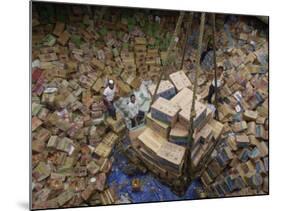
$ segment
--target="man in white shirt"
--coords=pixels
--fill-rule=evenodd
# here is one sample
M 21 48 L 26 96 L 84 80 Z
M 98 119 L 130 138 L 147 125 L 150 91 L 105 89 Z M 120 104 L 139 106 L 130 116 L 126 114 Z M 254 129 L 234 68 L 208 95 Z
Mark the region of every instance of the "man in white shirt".
M 105 105 L 110 116 L 115 120 L 116 120 L 116 111 L 113 103 L 114 103 L 115 96 L 116 92 L 116 88 L 113 80 L 109 80 L 108 82 L 108 86 L 105 89 L 103 93 L 103 101 Z
M 144 112 L 143 112 L 139 110 L 139 106 L 137 102 L 136 103 L 136 98 L 134 94 L 133 93 L 130 97 L 130 101 L 128 105 L 129 113 L 129 117 L 131 120 L 132 125 L 130 126 L 134 127 L 139 123 L 137 122 L 144 118 Z

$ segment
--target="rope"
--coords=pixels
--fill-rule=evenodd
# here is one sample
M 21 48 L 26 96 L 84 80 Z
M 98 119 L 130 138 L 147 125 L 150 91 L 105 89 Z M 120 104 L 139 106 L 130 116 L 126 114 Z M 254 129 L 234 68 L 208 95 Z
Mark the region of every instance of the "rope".
M 188 167 L 190 171 L 190 177 L 192 177 L 192 168 L 191 159 L 191 151 L 193 144 L 194 140 L 193 137 L 194 127 L 193 122 L 195 115 L 196 117 L 195 106 L 196 95 L 197 89 L 197 85 L 198 73 L 200 69 L 200 59 L 202 48 L 202 43 L 204 31 L 205 19 L 205 13 L 201 13 L 200 31 L 198 43 L 198 47 L 196 65 L 195 78 L 194 82 L 193 91 L 192 103 L 190 115 L 190 119 L 189 138 L 190 143 L 188 158 L 188 165 L 185 167 Z
M 217 107 L 218 109 L 218 99 L 217 82 L 217 71 L 216 54 L 216 46 L 215 31 L 216 31 L 215 26 L 215 15 L 213 12 L 212 17 L 212 28 L 213 44 L 213 53 L 214 65 L 215 81 L 215 109 L 216 107 L 215 114 L 215 119 L 218 120 L 219 120 L 218 112 Z
M 151 107 L 151 105 L 155 102 L 158 89 L 161 81 L 165 72 L 167 72 L 163 70 L 166 70 L 168 62 L 169 62 L 171 56 L 171 52 L 174 48 L 177 42 L 178 42 L 177 37 L 178 34 L 183 20 L 184 14 L 183 10 L 182 12 L 181 10 L 180 15 L 177 21 L 176 27 L 175 29 L 169 45 L 167 52 L 167 56 L 165 60 L 163 61 L 163 65 L 161 73 L 155 89 L 154 93 L 152 97 L 152 100 L 150 104 L 150 109 Z
M 190 35 L 191 31 L 191 27 L 193 19 L 193 12 L 191 12 L 187 23 L 187 31 L 186 35 L 185 44 L 184 42 L 185 46 L 183 52 L 182 60 L 181 62 L 180 69 L 183 69 L 183 65 L 186 51 L 187 49 L 188 43 L 188 39 Z

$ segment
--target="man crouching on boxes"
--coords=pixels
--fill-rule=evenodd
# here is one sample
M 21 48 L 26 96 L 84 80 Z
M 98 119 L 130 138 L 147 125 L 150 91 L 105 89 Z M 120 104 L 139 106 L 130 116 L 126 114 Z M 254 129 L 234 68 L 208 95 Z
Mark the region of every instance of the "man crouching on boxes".
M 114 106 L 114 101 L 116 97 L 117 89 L 115 85 L 113 80 L 109 80 L 108 82 L 108 86 L 105 89 L 103 93 L 103 100 L 104 104 L 106 107 L 109 114 L 113 119 L 113 120 L 117 120 L 116 115 L 116 110 Z
M 131 127 L 135 127 L 144 117 L 144 112 L 139 110 L 139 106 L 137 100 L 136 102 L 136 98 L 134 94 L 133 93 L 130 97 L 130 101 L 128 105 L 129 115 L 129 117 L 131 121 Z

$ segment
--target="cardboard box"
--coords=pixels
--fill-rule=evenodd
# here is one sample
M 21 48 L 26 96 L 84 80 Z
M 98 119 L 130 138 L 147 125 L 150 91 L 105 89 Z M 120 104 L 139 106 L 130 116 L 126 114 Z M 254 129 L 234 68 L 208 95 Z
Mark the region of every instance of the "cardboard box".
M 213 136 L 213 131 L 211 126 L 208 125 L 210 124 L 206 124 L 201 130 L 194 134 L 195 135 L 194 139 L 194 143 L 192 147 L 194 147 L 195 149 L 196 146 L 201 144 L 202 145 L 210 141 Z
M 146 45 L 135 45 L 134 48 L 135 53 L 139 53 L 146 52 Z
M 247 131 L 247 135 L 255 135 L 256 133 L 256 123 L 253 121 L 249 122 L 248 121 L 247 127 L 248 125 Z
M 67 42 L 68 42 L 70 38 L 70 34 L 65 30 L 64 32 L 60 34 L 59 38 L 57 39 L 58 43 L 59 43 L 63 46 L 65 46 Z
M 184 146 L 188 146 L 188 134 L 189 136 L 188 128 L 184 126 L 178 122 L 177 122 L 173 128 L 171 128 L 171 130 L 169 134 L 169 141 L 176 144 Z
M 269 156 L 268 155 L 268 145 L 263 141 L 261 141 L 258 145 L 257 147 L 261 153 L 261 157 Z
M 89 164 L 88 162 L 87 169 L 92 175 L 96 175 L 99 171 L 100 170 L 100 166 L 97 164 L 95 160 L 92 160 Z
M 41 181 L 45 179 L 50 176 L 51 171 L 51 167 L 47 164 L 46 163 L 41 161 L 33 170 L 32 174 L 35 180 L 40 182 Z
M 100 70 L 104 70 L 105 66 L 105 64 L 99 60 L 95 58 L 92 58 L 91 63 L 92 66 L 98 68 Z
M 191 82 L 184 72 L 183 70 L 179 71 L 178 71 L 171 74 L 169 76 L 170 79 L 176 88 L 178 92 L 184 88 L 190 88 L 192 87 L 192 83 Z
M 51 136 L 48 142 L 47 147 L 50 148 L 56 148 L 59 141 L 59 140 L 58 136 Z
M 100 200 L 102 204 L 103 205 L 107 205 L 114 204 L 118 197 L 116 195 L 115 190 L 114 192 L 113 188 L 109 188 L 107 189 L 100 194 Z
M 155 49 L 147 49 L 147 55 L 150 57 L 158 57 L 159 55 L 158 49 L 157 48 Z
M 201 177 L 201 179 L 202 183 L 206 186 L 208 186 L 213 180 L 210 175 L 209 175 L 207 171 L 204 171 Z
M 33 135 L 33 138 L 37 140 L 39 140 L 43 142 L 47 142 L 47 141 L 51 135 L 51 132 L 47 129 L 43 127 L 39 128 Z
M 140 86 L 142 82 L 142 81 L 139 77 L 135 77 L 129 84 L 133 89 L 138 89 Z
M 104 143 L 111 147 L 113 147 L 115 145 L 119 138 L 114 132 L 110 132 L 106 134 L 102 141 Z
M 162 145 L 163 144 L 168 141 L 163 137 L 159 135 L 159 134 L 155 132 L 151 129 L 150 128 L 146 128 L 139 136 L 138 139 L 144 148 L 150 151 L 151 152 L 156 154 L 159 150 Z
M 135 71 L 133 72 L 131 72 L 123 71 L 121 75 L 121 79 L 125 82 L 131 86 L 131 85 L 135 78 L 137 78 L 136 75 Z
M 212 129 L 213 135 L 214 133 L 214 137 L 216 140 L 219 139 L 223 131 L 224 127 L 224 125 L 220 122 L 214 119 L 211 119 L 208 123 L 208 124 Z
M 92 91 L 93 90 L 96 92 L 101 92 L 102 87 L 103 89 L 104 84 L 103 80 L 100 78 L 98 79 L 97 80 L 92 87 Z
M 267 137 L 265 129 L 263 125 L 256 125 L 255 135 L 257 139 L 258 138 L 259 138 L 267 140 L 268 138 L 267 139 L 266 135 Z
M 112 130 L 114 132 L 118 134 L 119 134 L 125 130 L 126 128 L 126 126 L 123 118 L 120 113 L 118 113 L 116 114 L 117 120 L 113 120 L 111 116 L 107 117 L 106 122 Z
M 55 61 L 59 59 L 58 58 L 56 54 L 57 53 L 49 53 L 45 54 L 40 54 L 39 57 L 40 61 L 45 62 Z
M 156 95 L 158 97 L 162 97 L 166 99 L 170 99 L 176 95 L 176 90 L 172 83 L 170 81 L 166 80 L 162 80 L 159 85 Z M 148 87 L 149 93 L 150 91 L 151 96 L 153 96 L 157 85 L 153 84 L 152 85 Z
M 145 149 L 141 148 L 139 150 L 140 157 L 141 159 L 145 164 L 150 171 L 161 178 L 167 178 L 167 173 L 168 173 L 167 169 L 160 164 L 157 160 L 157 157 L 156 159 L 149 154 Z
M 63 192 L 57 197 L 56 198 L 57 203 L 58 201 L 59 206 L 61 206 L 65 204 L 73 198 L 75 194 L 73 191 L 69 190 Z
M 84 201 L 87 201 L 91 196 L 94 192 L 95 190 L 94 185 L 88 185 L 86 189 L 81 193 L 81 196 Z
M 185 109 L 186 107 L 187 106 L 192 102 L 193 94 L 192 90 L 191 90 L 187 88 L 184 88 L 176 94 L 170 101 L 171 102 L 180 107 L 181 109 Z M 200 100 L 201 96 L 197 94 L 196 96 L 198 100 L 199 98 Z
M 249 121 L 255 121 L 258 117 L 258 112 L 257 111 L 247 110 L 243 113 L 244 120 Z
M 49 46 L 53 46 L 56 42 L 56 38 L 52 35 L 51 34 L 47 34 L 43 39 L 43 45 Z
M 185 152 L 185 148 L 172 143 L 170 143 L 164 138 L 149 128 L 146 128 L 145 130 L 138 138 L 142 145 L 147 151 L 148 155 L 153 162 L 159 163 L 159 161 L 162 166 L 168 165 L 166 166 L 172 169 L 176 169 L 176 172 L 180 170 L 183 163 L 183 159 Z
M 127 84 L 122 81 L 123 80 L 118 80 L 117 83 L 117 85 L 119 89 L 119 93 L 121 97 L 126 96 L 128 96 L 132 91 L 131 87 Z
M 59 37 L 60 35 L 63 31 L 65 27 L 65 24 L 61 22 L 57 22 L 53 31 L 53 34 Z
M 93 85 L 94 81 L 90 78 L 84 75 L 81 75 L 79 79 L 79 81 L 82 86 L 82 87 L 87 89 L 91 87 Z
M 102 142 L 103 143 L 97 144 L 99 145 L 95 148 L 94 153 L 101 157 L 106 158 L 110 156 L 108 155 L 110 155 L 112 151 L 112 147 L 111 147 L 106 144 Z
M 229 105 L 225 104 L 221 105 L 218 108 L 220 119 L 220 120 L 224 120 L 227 121 L 233 116 L 235 112 Z
M 152 104 L 151 109 L 151 117 L 164 122 L 168 124 L 173 127 L 177 120 L 179 109 L 179 107 L 173 104 L 169 101 L 164 98 L 160 97 Z
M 33 141 L 32 139 L 32 147 L 31 145 L 32 149 L 32 152 L 42 153 L 44 151 L 45 147 L 45 142 L 41 140 L 34 139 Z
M 157 151 L 157 155 L 170 165 L 180 171 L 183 164 L 185 152 L 185 147 L 179 146 L 175 144 L 169 142 L 165 142 L 160 148 L 158 152 Z
M 128 65 L 133 65 L 135 64 L 135 60 L 134 53 L 132 52 L 126 52 L 122 51 L 121 53 L 121 57 L 123 62 L 125 66 Z
M 242 40 L 248 40 L 248 34 L 244 33 L 240 33 L 239 39 Z
M 39 126 L 43 124 L 43 123 L 39 118 L 35 116 L 36 117 L 32 117 L 32 131 L 36 130 Z
M 167 124 L 156 119 L 152 118 L 151 113 L 148 113 L 146 116 L 146 126 L 150 128 L 165 138 L 168 138 L 169 133 L 170 129 L 170 126 Z
M 250 143 L 250 141 L 248 137 L 249 136 L 243 135 L 236 135 L 236 142 L 238 147 L 243 147 L 241 148 L 246 147 L 248 147 Z
M 233 131 L 236 132 L 241 132 L 247 130 L 248 127 L 246 122 L 244 121 L 240 121 L 242 122 L 235 122 L 232 127 Z
M 65 137 L 61 139 L 59 139 L 57 144 L 56 149 L 67 153 L 70 155 L 72 154 L 75 149 L 73 140 L 70 139 L 66 137 Z
M 142 37 L 135 37 L 135 45 L 146 45 L 146 38 Z
M 194 127 L 195 129 L 199 130 L 205 125 L 206 121 L 206 117 L 207 107 L 203 104 L 198 101 L 195 101 L 195 109 L 196 115 L 193 121 Z M 179 113 L 179 120 L 181 124 L 185 125 L 189 125 L 190 123 L 190 114 L 191 110 L 192 102 L 191 102 L 185 106 Z
M 146 128 L 146 126 L 142 127 L 137 128 L 139 127 L 130 130 L 129 133 L 129 137 L 133 147 L 135 147 L 135 143 L 136 143 L 138 138 L 141 133 L 143 133 Z

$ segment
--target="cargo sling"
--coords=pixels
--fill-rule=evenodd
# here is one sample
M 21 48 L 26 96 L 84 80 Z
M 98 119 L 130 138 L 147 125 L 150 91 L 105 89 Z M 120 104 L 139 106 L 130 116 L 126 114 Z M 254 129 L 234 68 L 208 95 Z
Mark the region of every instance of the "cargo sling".
M 213 57 L 214 67 L 215 85 L 215 109 L 216 107 L 215 114 L 215 119 L 219 121 L 218 111 L 217 107 L 218 109 L 218 103 L 217 105 L 218 98 L 217 81 L 217 71 L 216 54 L 216 46 L 215 31 L 216 33 L 215 24 L 215 14 L 212 14 L 212 29 L 213 45 L 213 55 L 214 53 Z
M 188 44 L 188 39 L 191 33 L 191 29 L 193 18 L 193 12 L 191 12 L 187 21 L 187 26 L 186 30 L 187 30 L 185 37 L 186 38 L 184 44 L 185 45 L 184 48 L 182 57 L 181 66 L 180 64 L 180 69 L 183 69 L 184 60 Z
M 180 30 L 180 26 L 181 27 L 184 15 L 184 12 L 182 11 L 181 10 L 180 15 L 177 21 L 176 27 L 175 29 L 169 45 L 167 52 L 167 56 L 165 60 L 163 62 L 163 68 L 162 70 L 156 86 L 155 90 L 153 94 L 151 103 L 150 104 L 150 108 L 151 110 L 151 105 L 155 102 L 157 94 L 156 94 L 158 90 L 160 83 L 166 71 L 165 71 L 169 62 L 171 58 L 171 53 L 175 46 L 178 41 L 178 37 L 177 36 Z
M 191 162 L 191 151 L 193 144 L 194 140 L 193 137 L 194 129 L 193 120 L 196 115 L 195 110 L 195 105 L 197 86 L 198 70 L 199 72 L 200 65 L 199 61 L 202 47 L 202 41 L 204 32 L 205 18 L 205 13 L 201 13 L 200 31 L 198 44 L 198 48 L 196 66 L 197 66 L 196 71 L 194 84 L 193 91 L 193 95 L 191 111 L 190 115 L 190 119 L 189 138 L 191 145 L 190 143 L 189 153 L 187 159 L 187 163 L 186 168 L 189 169 L 190 175 L 190 177 L 193 177 L 193 173 L 194 174 Z M 215 86 L 215 109 L 216 107 L 215 116 L 215 120 L 219 120 L 217 109 L 217 101 L 218 97 L 217 88 L 217 72 L 216 55 L 216 51 L 215 30 L 215 14 L 212 14 L 212 34 L 213 40 L 214 66 Z M 217 145 L 217 141 L 216 143 L 213 148 Z
M 196 65 L 195 79 L 194 82 L 193 90 L 192 105 L 190 115 L 190 121 L 189 133 L 190 147 L 187 146 L 186 155 L 186 162 L 185 168 L 187 169 L 183 172 L 186 173 L 188 168 L 189 169 L 189 173 L 191 179 L 193 175 L 191 160 L 191 150 L 194 141 L 192 135 L 193 137 L 194 127 L 193 122 L 195 115 L 196 117 L 195 108 L 195 104 L 197 88 L 198 74 L 200 66 L 200 57 L 202 49 L 202 44 L 204 31 L 205 21 L 205 13 L 201 13 L 200 29 L 198 43 L 198 47 Z M 175 30 L 170 42 L 170 44 L 167 51 L 167 56 L 165 60 L 163 62 L 163 68 L 162 70 L 154 92 L 152 98 L 151 104 L 150 105 L 150 109 L 153 102 L 155 102 L 157 94 L 156 94 L 158 90 L 160 83 L 165 73 L 164 69 L 165 70 L 169 61 L 171 56 L 171 52 L 174 48 L 177 42 L 176 38 L 179 32 L 180 27 L 182 23 L 184 15 L 184 12 L 181 12 L 177 22 Z M 216 68 L 217 70 L 216 61 L 216 55 L 215 46 L 216 46 L 215 39 L 215 16 L 213 13 L 212 19 L 213 23 L 212 27 L 213 31 L 213 41 L 214 39 L 213 45 L 214 49 L 215 81 L 215 88 L 217 91 L 217 83 L 216 78 L 217 80 Z M 193 13 L 191 13 L 189 18 L 188 21 L 188 30 L 191 26 L 191 25 L 193 17 Z M 216 100 L 215 105 L 217 108 L 217 92 L 216 90 L 215 96 Z M 184 54 L 183 54 L 181 66 L 183 65 L 184 58 Z M 184 53 L 185 53 L 187 47 L 187 43 L 185 46 Z
M 201 16 L 200 27 L 198 43 L 198 47 L 196 63 L 195 77 L 194 81 L 193 92 L 192 103 L 190 115 L 190 121 L 189 133 L 190 147 L 187 147 L 188 151 L 186 158 L 186 164 L 188 165 L 185 165 L 186 171 L 189 170 L 189 173 L 190 179 L 193 175 L 193 170 L 191 160 L 191 151 L 193 144 L 194 140 L 193 137 L 194 127 L 193 122 L 195 115 L 196 117 L 195 108 L 195 102 L 196 98 L 197 86 L 198 74 L 200 66 L 200 57 L 202 49 L 202 43 L 204 31 L 205 21 L 205 13 L 202 13 Z

